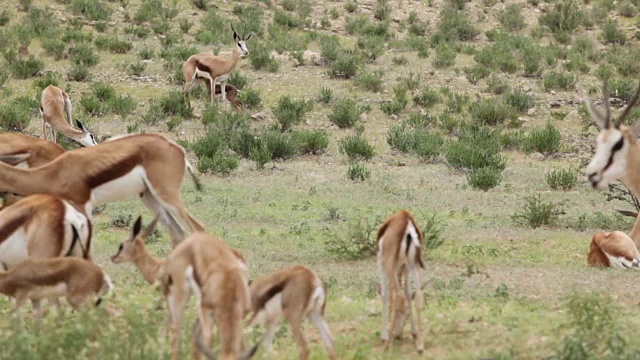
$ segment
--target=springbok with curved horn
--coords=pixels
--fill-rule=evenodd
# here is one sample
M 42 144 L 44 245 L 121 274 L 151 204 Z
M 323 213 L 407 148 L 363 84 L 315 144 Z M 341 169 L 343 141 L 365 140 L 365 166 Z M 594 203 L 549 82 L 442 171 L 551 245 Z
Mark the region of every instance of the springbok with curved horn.
M 68 94 L 54 85 L 50 85 L 42 91 L 40 103 L 40 112 L 42 116 L 43 126 L 43 137 L 47 141 L 47 129 L 51 127 L 53 142 L 57 142 L 57 131 L 61 133 L 84 146 L 93 146 L 97 145 L 94 135 L 88 131 L 80 121 L 76 120 L 76 124 L 79 128 L 72 127 L 72 105 Z M 65 112 L 67 118 L 65 121 Z
M 246 43 L 253 35 L 253 31 L 246 35 L 239 36 L 231 24 L 235 46 L 230 58 L 224 58 L 210 54 L 196 54 L 189 57 L 183 64 L 183 73 L 185 80 L 185 84 L 183 90 L 183 94 L 190 107 L 189 93 L 202 82 L 209 82 L 208 88 L 211 95 L 211 103 L 214 103 L 214 92 L 209 89 L 216 89 L 216 84 L 220 85 L 221 92 L 225 110 L 227 109 L 226 83 L 229 76 L 236 67 L 241 57 L 246 57 L 249 53 Z
M 377 257 L 381 286 L 381 291 L 383 306 L 382 315 L 383 325 L 380 333 L 386 349 L 390 342 L 389 332 L 398 337 L 401 333 L 407 313 L 410 320 L 412 334 L 415 340 L 418 353 L 423 353 L 424 347 L 421 331 L 421 312 L 423 304 L 423 299 L 421 290 L 420 271 L 425 268 L 421 257 L 423 235 L 412 215 L 407 210 L 400 210 L 386 220 L 380 228 L 377 235 Z M 413 294 L 410 290 L 409 278 L 413 280 L 414 290 Z M 414 319 L 412 308 L 412 301 L 415 306 L 416 319 Z M 388 328 L 387 308 L 390 314 L 391 322 Z
M 180 196 L 180 190 L 186 169 L 190 172 L 198 190 L 201 186 L 185 156 L 184 148 L 160 134 L 137 134 L 105 142 L 97 146 L 78 149 L 64 153 L 51 162 L 37 168 L 21 169 L 0 162 L 0 190 L 25 195 L 40 193 L 55 194 L 82 207 L 87 215 L 91 214 L 92 206 L 126 199 L 132 196 L 140 196 L 144 204 L 154 213 L 160 213 L 160 220 L 169 230 L 174 246 L 185 237 L 185 232 L 204 231 L 204 227 L 187 213 Z

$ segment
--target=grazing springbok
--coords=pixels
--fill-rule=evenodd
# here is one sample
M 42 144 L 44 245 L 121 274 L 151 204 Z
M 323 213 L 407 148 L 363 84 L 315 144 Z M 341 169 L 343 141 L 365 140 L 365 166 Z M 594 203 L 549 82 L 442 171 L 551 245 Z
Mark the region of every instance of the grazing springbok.
M 42 92 L 40 103 L 40 111 L 42 116 L 43 132 L 44 139 L 47 140 L 47 129 L 51 129 L 52 133 L 53 143 L 57 142 L 57 131 L 61 133 L 84 146 L 92 146 L 97 145 L 94 135 L 88 131 L 80 121 L 76 120 L 76 124 L 79 128 L 72 127 L 72 105 L 68 94 L 57 87 L 53 85 L 49 85 Z M 67 117 L 65 120 L 65 113 Z
M 615 231 L 611 232 L 599 232 L 595 233 L 592 239 L 586 263 L 590 266 L 620 268 L 631 268 L 640 270 L 640 253 L 632 239 L 624 233 L 620 231 Z
M 421 311 L 423 304 L 421 288 L 420 271 L 425 269 L 421 258 L 422 242 L 423 236 L 413 216 L 406 210 L 400 210 L 386 220 L 380 228 L 377 235 L 377 257 L 381 286 L 381 292 L 383 305 L 382 316 L 383 323 L 381 334 L 386 349 L 390 342 L 390 333 L 396 336 L 400 336 L 407 313 L 411 323 L 411 330 L 416 343 L 417 353 L 422 353 L 424 349 L 424 344 L 421 332 Z M 409 277 L 413 280 L 414 294 L 410 290 Z M 412 308 L 412 299 L 415 306 L 416 319 L 414 319 Z M 387 308 L 390 314 L 391 322 L 388 327 Z
M 236 67 L 241 57 L 247 56 L 249 52 L 245 43 L 252 37 L 253 31 L 247 35 L 239 36 L 232 24 L 233 38 L 236 46 L 230 57 L 226 58 L 210 54 L 196 54 L 189 57 L 183 64 L 183 75 L 185 80 L 185 84 L 183 90 L 183 94 L 190 107 L 189 93 L 202 82 L 209 82 L 208 89 L 211 96 L 211 103 L 213 103 L 215 93 L 210 90 L 216 88 L 216 84 L 220 84 L 220 87 L 225 110 L 227 109 L 226 83 L 229 76 Z
M 205 355 L 208 359 L 217 358 L 210 349 L 213 341 L 213 325 L 211 321 L 215 319 L 220 335 L 220 352 L 219 359 L 226 360 L 249 359 L 256 353 L 257 344 L 241 355 L 243 320 L 244 315 L 250 308 L 250 295 L 248 283 L 248 267 L 223 241 L 203 233 L 194 233 L 177 246 L 165 264 L 166 277 L 164 281 L 172 325 L 172 359 L 178 360 L 180 352 L 180 341 L 185 307 L 191 292 L 195 295 L 199 306 L 199 316 L 194 337 L 196 347 L 195 358 Z
M 57 195 L 84 208 L 86 214 L 91 215 L 92 206 L 126 199 L 132 196 L 140 196 L 142 201 L 152 212 L 161 214 L 160 220 L 169 230 L 174 246 L 184 238 L 186 231 L 204 231 L 204 227 L 188 214 L 181 200 L 180 191 L 185 171 L 188 170 L 196 184 L 196 188 L 201 189 L 198 180 L 186 158 L 184 148 L 160 134 L 137 134 L 103 142 L 97 146 L 78 149 L 64 153 L 45 165 L 36 168 L 20 169 L 0 162 L 0 190 L 23 195 L 46 193 Z
M 240 90 L 239 90 L 234 86 L 230 84 L 225 84 L 225 93 L 227 101 L 231 103 L 235 106 L 236 110 L 241 110 L 244 108 L 244 104 L 238 99 Z M 215 91 L 215 95 L 221 95 L 221 88 L 220 84 L 216 84 Z M 211 83 L 204 81 L 207 88 L 207 91 L 210 95 L 211 89 Z
M 278 322 L 282 316 L 288 321 L 295 339 L 300 349 L 299 358 L 305 360 L 309 358 L 309 350 L 302 329 L 302 322 L 305 317 L 309 318 L 319 331 L 329 354 L 329 358 L 333 360 L 337 358 L 329 329 L 324 319 L 324 314 L 327 298 L 326 287 L 323 281 L 313 272 L 305 266 L 299 265 L 278 271 L 274 274 L 260 278 L 252 282 L 250 286 L 251 296 L 252 314 L 249 327 L 267 322 L 267 333 L 264 341 L 267 352 L 271 347 L 273 338 Z
M 15 309 L 17 313 L 22 305 L 28 299 L 33 301 L 34 305 L 44 299 L 56 301 L 61 297 L 65 297 L 71 306 L 76 310 L 89 300 L 96 299 L 96 306 L 100 303 L 102 297 L 108 294 L 113 287 L 110 277 L 97 265 L 90 261 L 81 258 L 67 257 L 57 257 L 59 258 L 29 259 L 5 271 L 0 272 L 0 293 L 15 299 Z
M 41 166 L 51 161 L 65 152 L 65 149 L 57 144 L 38 138 L 18 133 L 7 132 L 5 133 L 0 133 L 0 161 L 5 163 L 23 168 L 29 168 Z M 3 207 L 9 206 L 21 198 L 15 194 L 1 193 L 0 196 L 3 200 Z
M 205 342 L 211 346 L 211 330 L 208 316 L 214 311 L 219 327 L 225 327 L 221 335 L 223 346 L 222 355 L 227 354 L 236 360 L 239 349 L 236 345 L 236 341 L 241 341 L 242 316 L 248 309 L 248 267 L 245 259 L 237 250 L 226 247 L 222 241 L 211 237 L 203 233 L 195 233 L 178 245 L 168 259 L 160 259 L 152 255 L 145 245 L 146 238 L 153 233 L 158 219 L 157 215 L 146 228 L 142 229 L 142 220 L 139 216 L 134 224 L 130 238 L 121 243 L 116 254 L 112 258 L 113 263 L 133 262 L 148 283 L 159 281 L 164 288 L 164 293 L 168 301 L 169 311 L 167 325 L 171 326 L 172 340 L 172 359 L 178 359 L 180 352 L 180 341 L 185 307 L 191 292 L 195 293 L 201 306 L 201 317 L 207 316 L 203 323 L 207 324 Z M 203 354 L 211 356 L 211 351 L 203 344 L 199 334 L 196 344 L 195 357 L 199 358 Z M 255 354 L 256 347 L 243 355 L 246 360 Z M 244 312 L 236 320 L 236 312 L 239 308 Z M 237 296 L 238 303 L 231 300 Z M 247 304 L 244 300 L 247 296 Z

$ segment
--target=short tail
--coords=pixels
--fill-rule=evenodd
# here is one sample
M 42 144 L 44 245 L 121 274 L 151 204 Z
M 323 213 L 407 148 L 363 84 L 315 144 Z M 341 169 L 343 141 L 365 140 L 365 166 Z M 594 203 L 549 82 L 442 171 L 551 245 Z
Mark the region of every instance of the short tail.
M 111 279 L 109 275 L 105 273 L 103 277 L 103 285 L 101 289 L 101 293 L 95 304 L 96 307 L 100 305 L 105 297 L 109 296 L 112 292 L 114 288 L 114 286 Z M 106 286 L 106 291 L 105 289 Z
M 187 160 L 185 159 L 186 164 L 186 168 L 190 175 L 194 183 L 196 190 L 200 191 L 201 192 L 203 191 L 203 187 L 201 182 L 199 178 L 195 172 L 193 167 L 191 163 Z

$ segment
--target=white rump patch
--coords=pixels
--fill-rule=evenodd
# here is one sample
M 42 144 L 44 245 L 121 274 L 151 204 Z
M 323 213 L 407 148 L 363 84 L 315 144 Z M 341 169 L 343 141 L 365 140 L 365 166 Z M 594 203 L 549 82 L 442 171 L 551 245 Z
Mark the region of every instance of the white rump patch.
M 91 202 L 96 205 L 124 200 L 130 197 L 138 195 L 146 189 L 145 181 L 146 177 L 146 170 L 140 165 L 133 168 L 130 172 L 123 176 L 101 185 L 91 191 Z
M 22 227 L 20 227 L 0 244 L 0 261 L 10 268 L 14 267 L 28 258 L 28 250 L 26 240 L 26 233 Z

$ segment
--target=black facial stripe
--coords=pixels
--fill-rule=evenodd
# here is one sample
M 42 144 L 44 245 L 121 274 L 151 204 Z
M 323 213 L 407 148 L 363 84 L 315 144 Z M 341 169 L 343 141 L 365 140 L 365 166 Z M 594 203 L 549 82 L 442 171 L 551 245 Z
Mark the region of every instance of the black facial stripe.
M 611 154 L 607 163 L 607 164 L 603 170 L 603 172 L 607 170 L 611 165 L 613 161 L 613 158 L 616 152 L 620 150 L 623 147 L 624 143 L 624 139 L 622 136 L 619 141 L 614 145 L 612 149 Z

